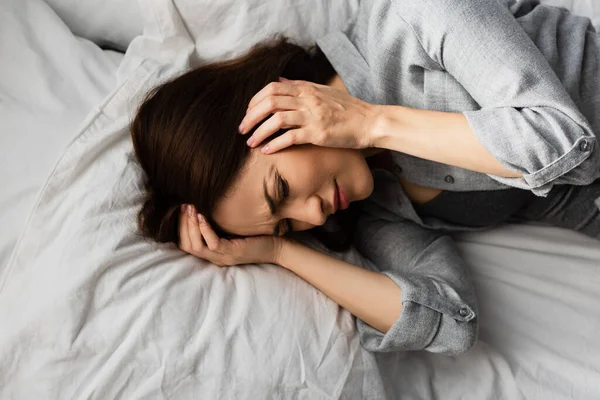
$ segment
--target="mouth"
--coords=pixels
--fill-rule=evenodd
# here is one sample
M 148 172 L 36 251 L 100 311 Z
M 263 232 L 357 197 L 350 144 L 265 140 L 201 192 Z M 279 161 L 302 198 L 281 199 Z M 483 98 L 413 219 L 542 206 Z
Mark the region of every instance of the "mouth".
M 335 182 L 336 188 L 335 193 L 334 210 L 334 214 L 339 209 L 345 210 L 349 207 L 349 203 L 346 192 L 344 190 L 342 186 L 338 184 L 337 179 Z
M 333 203 L 333 209 L 332 214 L 335 214 L 339 208 L 340 201 L 339 198 L 339 188 L 336 180 L 334 178 L 335 187 Z

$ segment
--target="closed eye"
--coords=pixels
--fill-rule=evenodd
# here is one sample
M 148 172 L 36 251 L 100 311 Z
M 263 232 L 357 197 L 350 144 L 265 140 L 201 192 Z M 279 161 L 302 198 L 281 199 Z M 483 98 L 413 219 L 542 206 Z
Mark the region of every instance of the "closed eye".
M 277 181 L 278 201 L 278 208 L 289 196 L 289 184 L 277 171 L 276 176 Z M 293 231 L 292 223 L 290 219 L 286 219 L 282 221 L 282 225 L 286 228 L 282 229 L 278 228 L 278 234 L 281 229 L 283 231 L 282 235 L 285 235 Z
M 289 185 L 287 181 L 277 172 L 276 176 L 278 184 L 278 194 L 279 202 L 283 201 L 289 197 Z

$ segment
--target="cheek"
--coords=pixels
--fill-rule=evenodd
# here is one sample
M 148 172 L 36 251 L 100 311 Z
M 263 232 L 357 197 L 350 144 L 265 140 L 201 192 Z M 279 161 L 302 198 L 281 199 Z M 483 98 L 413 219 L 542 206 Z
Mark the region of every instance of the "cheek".
M 298 190 L 300 195 L 312 193 L 318 191 L 328 179 L 332 176 L 331 169 L 325 164 L 316 160 L 313 162 L 308 162 L 305 160 L 296 164 L 290 170 L 288 179 L 293 190 Z

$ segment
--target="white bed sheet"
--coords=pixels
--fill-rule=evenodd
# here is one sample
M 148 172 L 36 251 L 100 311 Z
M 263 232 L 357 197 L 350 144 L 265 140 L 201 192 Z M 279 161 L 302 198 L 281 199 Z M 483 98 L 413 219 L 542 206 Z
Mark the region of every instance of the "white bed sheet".
M 68 28 L 43 1 L 30 1 L 2 0 L 0 6 L 0 273 L 4 268 L 37 198 L 54 165 L 76 135 L 83 120 L 116 86 L 116 72 L 124 55 L 111 51 L 103 51 L 90 41 L 73 36 Z
M 141 204 L 141 173 L 132 156 L 127 124 L 138 94 L 157 82 L 185 69 L 196 48 L 178 13 L 169 0 L 141 0 L 145 13 L 145 36 L 135 39 L 119 71 L 119 87 L 91 114 L 50 175 L 7 267 L 0 272 L 0 399 L 206 398 L 275 399 L 594 399 L 600 398 L 600 354 L 596 339 L 600 324 L 600 243 L 569 230 L 531 225 L 506 225 L 488 232 L 456 235 L 460 250 L 472 269 L 480 303 L 481 339 L 472 352 L 463 356 L 450 357 L 418 352 L 373 355 L 360 348 L 352 316 L 300 279 L 278 267 L 265 265 L 242 268 L 218 268 L 180 252 L 172 246 L 146 243 L 134 234 L 135 213 Z M 365 261 L 351 251 L 344 258 L 359 265 Z

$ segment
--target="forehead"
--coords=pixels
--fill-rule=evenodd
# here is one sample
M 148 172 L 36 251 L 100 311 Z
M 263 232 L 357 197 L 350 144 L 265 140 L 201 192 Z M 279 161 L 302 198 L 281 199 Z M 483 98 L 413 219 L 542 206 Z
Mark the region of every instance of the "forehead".
M 266 177 L 267 187 L 272 196 L 273 178 L 272 169 L 275 165 L 276 155 L 266 157 L 259 150 L 260 155 L 256 154 L 257 149 L 253 149 L 248 160 L 230 189 L 217 205 L 213 217 L 217 224 L 227 231 L 236 235 L 249 236 L 272 233 L 274 221 L 264 197 L 264 188 L 263 183 Z

